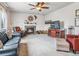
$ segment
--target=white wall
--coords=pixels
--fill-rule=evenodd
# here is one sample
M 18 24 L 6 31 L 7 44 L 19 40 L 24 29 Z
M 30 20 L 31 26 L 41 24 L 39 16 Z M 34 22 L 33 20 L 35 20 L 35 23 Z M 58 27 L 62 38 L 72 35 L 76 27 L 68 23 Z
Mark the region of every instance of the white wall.
M 1 11 L 0 13 L 0 31 L 1 29 L 1 22 L 2 18 Z
M 67 6 L 54 12 L 52 12 L 49 14 L 45 16 L 45 20 L 53 20 L 51 21 L 56 20 L 64 21 L 65 25 L 64 23 L 65 26 L 63 27 L 67 28 L 72 25 L 73 27 L 74 25 L 75 12 L 76 9 L 79 9 L 79 3 L 74 3 L 72 4 Z M 76 27 L 75 32 L 75 34 L 78 34 L 79 32 L 79 28 Z
M 64 24 L 65 26 L 64 26 L 66 29 L 70 26 L 71 26 L 71 25 L 74 26 L 74 21 L 75 19 L 74 19 L 75 18 L 75 11 L 76 9 L 79 9 L 79 3 L 73 3 L 73 4 L 67 6 L 61 9 L 57 10 L 55 12 L 52 12 L 47 15 L 44 16 L 44 15 L 37 15 L 38 19 L 37 19 L 37 30 L 39 30 L 39 29 L 44 29 L 43 27 L 47 27 L 46 29 L 51 25 L 47 25 L 45 24 L 45 20 L 52 20 L 52 21 L 55 21 L 56 20 L 64 21 L 65 24 Z M 21 26 L 24 29 L 24 20 L 26 20 L 29 15 L 31 15 L 31 14 L 27 14 L 27 13 L 17 13 L 17 12 L 14 12 L 12 13 L 13 26 Z M 75 27 L 75 34 L 78 34 L 79 33 L 79 27 Z M 32 14 L 33 15 L 33 14 Z
M 23 30 L 25 25 L 24 22 L 26 19 L 27 21 L 28 16 L 33 15 L 34 15 L 36 14 L 31 14 L 23 13 L 13 12 L 12 14 L 13 26 L 20 26 Z M 45 23 L 45 16 L 43 15 L 36 15 L 37 16 L 37 20 L 36 21 L 37 25 L 35 26 L 37 26 L 37 30 L 39 30 L 42 24 L 42 27 Z

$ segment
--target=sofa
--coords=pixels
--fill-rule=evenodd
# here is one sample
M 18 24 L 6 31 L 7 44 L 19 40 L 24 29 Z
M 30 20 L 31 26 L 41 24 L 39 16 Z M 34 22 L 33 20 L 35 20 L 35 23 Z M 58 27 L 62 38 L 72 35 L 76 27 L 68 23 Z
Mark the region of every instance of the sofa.
M 19 45 L 20 39 L 21 41 L 21 37 L 20 33 L 17 34 L 16 32 L 16 34 L 11 37 L 13 38 L 9 38 L 5 32 L 3 31 L 1 31 L 0 34 L 0 40 L 2 41 L 3 45 L 2 49 L 1 47 L 0 50 L 0 56 L 17 56 L 17 49 Z
M 67 34 L 67 40 L 70 44 L 70 48 L 75 54 L 78 50 L 79 52 L 79 35 L 73 35 Z

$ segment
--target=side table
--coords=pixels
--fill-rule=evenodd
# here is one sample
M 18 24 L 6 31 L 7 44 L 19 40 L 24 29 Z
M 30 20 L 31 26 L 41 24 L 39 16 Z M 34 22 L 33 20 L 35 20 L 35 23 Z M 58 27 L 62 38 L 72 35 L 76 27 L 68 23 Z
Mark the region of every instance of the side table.
M 21 41 L 19 45 L 19 49 L 18 54 L 20 56 L 28 56 L 28 48 L 27 44 L 25 40 L 21 39 Z

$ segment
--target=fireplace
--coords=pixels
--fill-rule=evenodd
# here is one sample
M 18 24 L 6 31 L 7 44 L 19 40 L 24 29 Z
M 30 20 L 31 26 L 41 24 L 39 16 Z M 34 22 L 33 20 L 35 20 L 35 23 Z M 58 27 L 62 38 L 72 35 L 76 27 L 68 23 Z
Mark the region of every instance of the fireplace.
M 31 25 L 33 24 L 29 25 L 30 24 L 26 25 L 25 24 L 25 29 L 27 32 L 28 33 L 35 33 L 36 31 L 36 25 Z

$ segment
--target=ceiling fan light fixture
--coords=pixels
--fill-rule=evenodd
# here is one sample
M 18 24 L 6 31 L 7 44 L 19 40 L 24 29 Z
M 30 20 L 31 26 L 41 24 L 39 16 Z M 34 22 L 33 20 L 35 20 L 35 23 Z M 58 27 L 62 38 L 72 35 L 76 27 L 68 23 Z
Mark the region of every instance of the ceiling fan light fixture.
M 40 11 L 42 11 L 42 9 L 46 9 L 50 8 L 45 5 L 47 4 L 43 2 L 39 2 L 35 5 L 31 4 L 28 5 L 35 7 L 30 10 L 36 9 Z
M 40 10 L 42 8 L 40 7 L 36 7 L 37 10 Z

